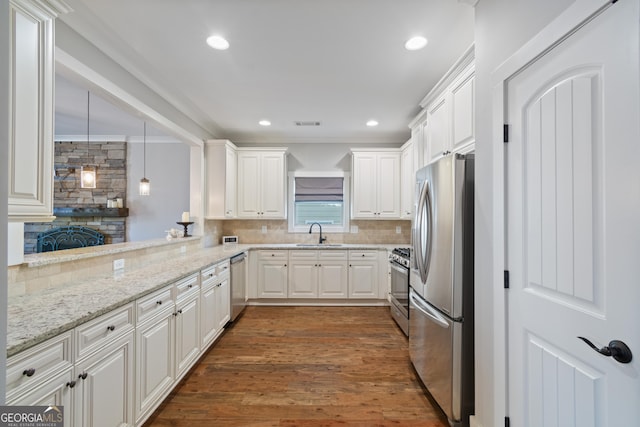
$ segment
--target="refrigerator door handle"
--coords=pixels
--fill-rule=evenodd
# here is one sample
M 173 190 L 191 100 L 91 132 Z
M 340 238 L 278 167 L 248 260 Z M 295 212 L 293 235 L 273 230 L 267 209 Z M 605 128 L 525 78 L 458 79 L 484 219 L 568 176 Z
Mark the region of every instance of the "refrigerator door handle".
M 415 231 L 416 235 L 414 239 L 414 250 L 417 254 L 416 261 L 417 268 L 420 275 L 421 282 L 426 283 L 429 267 L 427 261 L 428 261 L 427 257 L 430 257 L 430 249 L 429 244 L 430 240 L 427 241 L 426 253 L 423 252 L 425 232 L 429 234 L 428 239 L 430 239 L 431 227 L 431 216 L 429 211 L 427 230 L 423 230 L 425 210 L 426 206 L 430 208 L 430 194 L 428 181 L 425 181 L 421 191 L 417 207 L 416 216 L 416 224 Z
M 431 191 L 428 180 L 425 183 L 426 192 L 425 203 L 427 218 L 427 229 L 426 236 L 427 234 L 426 254 L 424 254 L 424 279 L 423 283 L 426 283 L 426 280 L 429 274 L 431 261 L 432 249 L 433 235 L 432 237 L 433 229 L 433 211 Z
M 444 328 L 449 328 L 449 323 L 446 318 L 441 315 L 436 311 L 421 301 L 414 295 L 413 290 L 410 293 L 410 299 L 414 306 L 418 310 L 423 314 L 431 319 L 435 323 Z

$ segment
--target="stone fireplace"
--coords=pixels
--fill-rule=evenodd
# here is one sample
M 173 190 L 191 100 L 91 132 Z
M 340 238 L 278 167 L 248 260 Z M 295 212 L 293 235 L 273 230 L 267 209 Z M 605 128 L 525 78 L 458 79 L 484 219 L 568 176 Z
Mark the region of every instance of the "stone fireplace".
M 127 176 L 126 171 L 127 145 L 125 141 L 91 142 L 87 150 L 87 142 L 55 142 L 54 163 L 54 215 L 58 218 L 50 223 L 25 223 L 25 254 L 36 252 L 36 240 L 38 234 L 56 227 L 71 225 L 78 225 L 94 229 L 105 235 L 105 243 L 117 243 L 124 242 L 126 237 L 126 219 L 128 212 L 126 201 Z M 97 184 L 95 189 L 80 189 L 80 169 L 83 164 L 97 165 Z M 108 200 L 123 199 L 123 209 L 107 208 Z

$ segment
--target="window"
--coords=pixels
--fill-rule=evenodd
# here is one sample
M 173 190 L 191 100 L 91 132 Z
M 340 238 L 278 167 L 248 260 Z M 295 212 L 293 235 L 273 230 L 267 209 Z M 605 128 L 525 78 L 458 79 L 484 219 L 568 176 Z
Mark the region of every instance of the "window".
M 349 204 L 348 191 L 348 175 L 341 172 L 337 173 L 303 173 L 299 172 L 290 174 L 289 179 L 289 232 L 308 232 L 310 225 L 315 222 L 322 224 L 323 231 L 336 232 L 348 232 L 348 208 Z

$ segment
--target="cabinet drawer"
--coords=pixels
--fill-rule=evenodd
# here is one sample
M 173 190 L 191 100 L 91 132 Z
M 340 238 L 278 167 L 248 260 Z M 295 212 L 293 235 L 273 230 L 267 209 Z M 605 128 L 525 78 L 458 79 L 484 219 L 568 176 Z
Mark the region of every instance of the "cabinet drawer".
M 353 251 L 349 251 L 349 260 L 353 261 L 360 260 L 377 260 L 378 255 L 376 251 L 366 251 L 368 250 L 360 251 L 355 250 Z
M 201 284 L 204 288 L 206 282 L 207 283 L 210 281 L 214 281 L 216 280 L 217 272 L 217 265 L 213 265 L 203 269 L 202 269 L 200 274 L 201 280 Z
M 175 283 L 176 301 L 180 300 L 194 293 L 199 292 L 199 275 L 196 273 Z
M 44 382 L 53 374 L 59 372 L 72 366 L 73 359 L 72 352 L 72 331 L 69 331 L 47 341 L 15 355 L 8 359 L 7 366 L 6 396 L 8 400 L 30 387 L 33 387 Z
M 289 256 L 292 261 L 295 260 L 313 260 L 317 259 L 318 251 L 312 250 L 291 250 L 289 254 Z
M 288 251 L 284 250 L 280 250 L 266 251 L 262 250 L 264 251 L 259 251 L 258 256 L 259 260 L 279 260 L 286 261 L 288 258 Z
M 231 261 L 227 260 L 217 264 L 217 272 L 218 276 L 224 277 L 230 274 L 230 262 Z
M 138 323 L 154 316 L 168 310 L 173 311 L 174 307 L 174 302 L 172 292 L 173 286 L 168 286 L 162 289 L 140 299 L 136 301 L 136 318 Z
M 75 329 L 75 333 L 76 361 L 81 358 L 89 354 L 134 328 L 134 304 L 132 303 L 124 307 L 115 310 L 80 326 Z
M 318 257 L 320 261 L 323 260 L 345 260 L 345 262 L 348 258 L 348 251 L 344 250 L 325 250 L 323 251 L 319 251 L 319 255 Z

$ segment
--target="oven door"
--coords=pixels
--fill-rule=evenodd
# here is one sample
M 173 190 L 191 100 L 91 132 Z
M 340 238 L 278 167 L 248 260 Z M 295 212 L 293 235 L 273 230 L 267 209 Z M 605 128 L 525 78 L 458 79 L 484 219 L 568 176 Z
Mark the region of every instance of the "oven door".
M 391 272 L 391 301 L 401 312 L 404 317 L 408 319 L 409 309 L 409 269 L 392 261 L 390 262 Z

